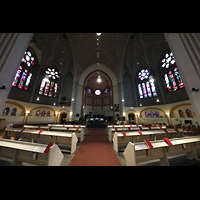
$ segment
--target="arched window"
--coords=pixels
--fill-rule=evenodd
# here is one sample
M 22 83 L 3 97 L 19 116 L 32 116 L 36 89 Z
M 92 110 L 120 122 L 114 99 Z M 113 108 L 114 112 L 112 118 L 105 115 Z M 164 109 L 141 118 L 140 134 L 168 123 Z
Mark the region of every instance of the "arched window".
M 39 94 L 42 95 L 52 97 L 56 97 L 58 88 L 58 81 L 60 77 L 59 72 L 54 68 L 50 68 L 49 66 L 45 72 L 45 77 L 42 79 L 39 91 Z
M 50 117 L 50 111 L 47 111 L 46 116 Z
M 30 51 L 27 50 L 24 54 L 24 57 L 22 58 L 22 62 L 17 71 L 15 75 L 15 77 L 13 81 L 12 86 L 17 87 L 20 89 L 27 90 L 28 90 L 29 85 L 32 77 L 32 72 L 31 74 L 30 69 L 27 69 L 27 66 L 30 67 L 34 66 L 34 63 L 35 59 Z
M 164 79 L 165 85 L 169 93 L 170 92 L 175 91 L 179 89 L 180 88 L 184 88 L 184 85 L 182 80 L 180 74 L 176 65 L 175 59 L 172 52 L 170 53 L 166 53 L 164 57 L 161 62 L 161 68 L 166 69 L 166 73 L 164 75 Z
M 188 117 L 193 117 L 192 114 L 191 110 L 190 109 L 186 109 L 186 113 Z
M 16 116 L 17 109 L 15 107 L 11 112 L 12 117 L 13 116 Z
M 8 115 L 8 114 L 10 110 L 9 106 L 8 108 L 7 106 L 4 110 L 3 115 Z
M 155 113 L 156 117 L 159 117 L 159 112 L 157 110 Z
M 150 115 L 153 119 L 154 115 L 152 111 L 151 110 Z
M 184 117 L 184 114 L 182 110 L 179 110 L 179 113 L 180 117 Z
M 40 116 L 40 110 L 37 110 L 36 112 L 36 116 Z
M 41 116 L 45 116 L 46 112 L 44 109 L 41 113 Z
M 138 85 L 139 97 L 141 98 L 145 98 L 150 97 L 157 96 L 157 95 L 154 79 L 149 80 L 149 77 L 150 73 L 148 69 L 142 69 L 138 74 L 139 83 Z

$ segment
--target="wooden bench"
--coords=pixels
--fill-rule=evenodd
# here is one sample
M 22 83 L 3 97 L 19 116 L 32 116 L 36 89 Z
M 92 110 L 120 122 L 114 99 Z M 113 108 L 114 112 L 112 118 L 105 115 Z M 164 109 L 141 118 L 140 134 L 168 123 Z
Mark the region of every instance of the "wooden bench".
M 38 126 L 28 125 L 24 125 L 24 128 L 29 129 L 39 130 L 44 129 L 42 130 L 56 131 L 60 131 L 70 133 L 74 132 L 76 135 L 79 140 L 80 138 L 80 142 L 82 142 L 84 138 L 84 131 L 82 127 L 81 129 L 78 125 L 76 128 L 72 127 L 55 126 Z
M 15 140 L 17 140 L 20 138 L 22 138 L 30 140 L 33 142 L 45 142 L 50 143 L 48 142 L 59 144 L 63 144 L 70 145 L 71 150 L 71 154 L 73 154 L 76 150 L 76 146 L 78 141 L 77 137 L 73 131 L 73 133 L 69 133 L 57 131 L 52 131 L 36 130 L 32 130 L 24 128 L 6 128 L 4 133 L 3 138 L 8 139 L 12 137 L 14 137 Z
M 113 147 L 116 152 L 118 152 L 119 143 L 120 144 L 128 144 L 129 142 L 133 142 L 133 143 L 137 142 L 144 141 L 144 139 L 152 140 L 156 140 L 161 139 L 165 137 L 172 138 L 177 137 L 175 138 L 183 137 L 184 135 L 184 133 L 180 130 L 182 129 L 177 130 L 169 129 L 161 129 L 159 130 L 143 130 L 124 132 L 126 131 L 120 132 L 115 132 L 113 138 Z
M 56 144 L 50 143 L 48 145 L 44 144 L 32 143 L 6 139 L 0 139 L 0 159 L 6 160 L 8 159 L 13 163 L 10 165 L 14 166 L 18 165 L 22 165 L 23 162 L 28 163 L 35 165 L 46 166 L 60 166 L 61 163 L 64 157 L 64 156 Z
M 115 132 L 130 131 L 143 130 L 141 131 L 151 130 L 155 130 L 166 129 L 166 126 L 154 127 L 147 127 L 140 125 L 132 125 L 132 127 L 129 126 L 131 125 L 125 125 L 125 127 L 121 127 L 121 124 L 120 126 L 116 126 L 109 128 L 108 129 L 108 137 L 111 142 L 113 137 L 113 136 Z
M 105 128 L 105 133 L 108 134 L 110 128 L 116 128 L 114 127 L 119 128 L 129 128 L 127 127 L 133 128 L 142 127 L 142 125 L 108 125 L 106 129 Z
M 156 159 L 160 159 L 160 161 L 159 165 L 165 166 L 169 166 L 169 164 L 168 157 L 171 156 L 183 154 L 187 154 L 187 158 L 189 159 L 193 159 L 200 160 L 197 155 L 196 150 L 200 150 L 200 136 L 192 136 L 188 137 L 176 138 L 171 139 L 165 138 L 161 140 L 154 141 L 150 141 L 135 143 L 129 142 L 123 154 L 126 160 L 127 166 L 135 166 L 140 162 L 148 161 Z
M 48 124 L 48 126 L 55 127 L 64 127 L 77 128 L 79 127 L 79 125 L 72 125 L 58 124 Z M 88 130 L 86 126 L 84 125 L 80 125 L 80 129 L 81 127 L 83 130 L 85 136 L 88 132 Z

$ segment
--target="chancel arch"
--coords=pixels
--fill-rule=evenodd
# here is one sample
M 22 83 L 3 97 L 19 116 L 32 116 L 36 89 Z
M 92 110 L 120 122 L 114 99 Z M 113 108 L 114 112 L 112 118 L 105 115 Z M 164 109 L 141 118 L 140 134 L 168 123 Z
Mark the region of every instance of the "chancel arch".
M 84 82 L 83 89 L 82 103 L 81 114 L 82 117 L 89 114 L 90 112 L 93 115 L 112 115 L 110 114 L 111 112 L 113 117 L 113 85 L 111 80 L 107 73 L 104 72 L 100 70 L 96 70 L 92 72 L 86 77 L 86 78 Z

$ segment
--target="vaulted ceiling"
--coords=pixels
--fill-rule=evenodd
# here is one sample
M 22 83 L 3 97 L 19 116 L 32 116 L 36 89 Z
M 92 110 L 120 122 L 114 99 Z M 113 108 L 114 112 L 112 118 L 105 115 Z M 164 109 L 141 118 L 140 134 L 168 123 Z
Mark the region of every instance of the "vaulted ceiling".
M 84 70 L 88 67 L 95 64 L 99 61 L 104 65 L 111 69 L 118 79 L 120 79 L 120 75 L 125 68 L 130 74 L 136 69 L 142 65 L 149 65 L 150 68 L 157 64 L 159 56 L 163 51 L 168 46 L 162 33 L 102 33 L 99 38 L 99 50 L 100 56 L 98 60 L 97 55 L 97 37 L 96 33 L 35 33 L 34 38 L 36 45 L 42 52 L 41 66 L 44 67 L 50 65 L 54 65 L 64 74 L 71 70 L 74 76 L 75 77 L 79 78 Z M 146 53 L 144 53 L 144 48 Z

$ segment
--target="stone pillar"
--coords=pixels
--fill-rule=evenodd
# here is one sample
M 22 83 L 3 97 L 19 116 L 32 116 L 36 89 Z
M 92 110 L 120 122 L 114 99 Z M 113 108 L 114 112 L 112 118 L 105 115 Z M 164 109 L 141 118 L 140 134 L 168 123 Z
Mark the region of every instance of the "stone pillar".
M 21 63 L 21 61 L 30 41 L 33 36 L 33 33 L 1 33 L 0 36 L 0 87 L 5 86 L 5 89 L 0 89 L 0 116 L 2 116 L 2 114 L 5 102 L 12 86 L 12 83 L 15 76 L 17 70 Z
M 199 33 L 165 33 L 164 35 L 169 45 L 171 50 L 173 53 L 184 84 L 185 86 L 186 91 L 190 99 L 195 113 L 195 117 L 198 118 L 197 120 L 200 125 L 200 70 L 200 37 Z M 192 91 L 192 88 L 199 89 L 199 91 Z

